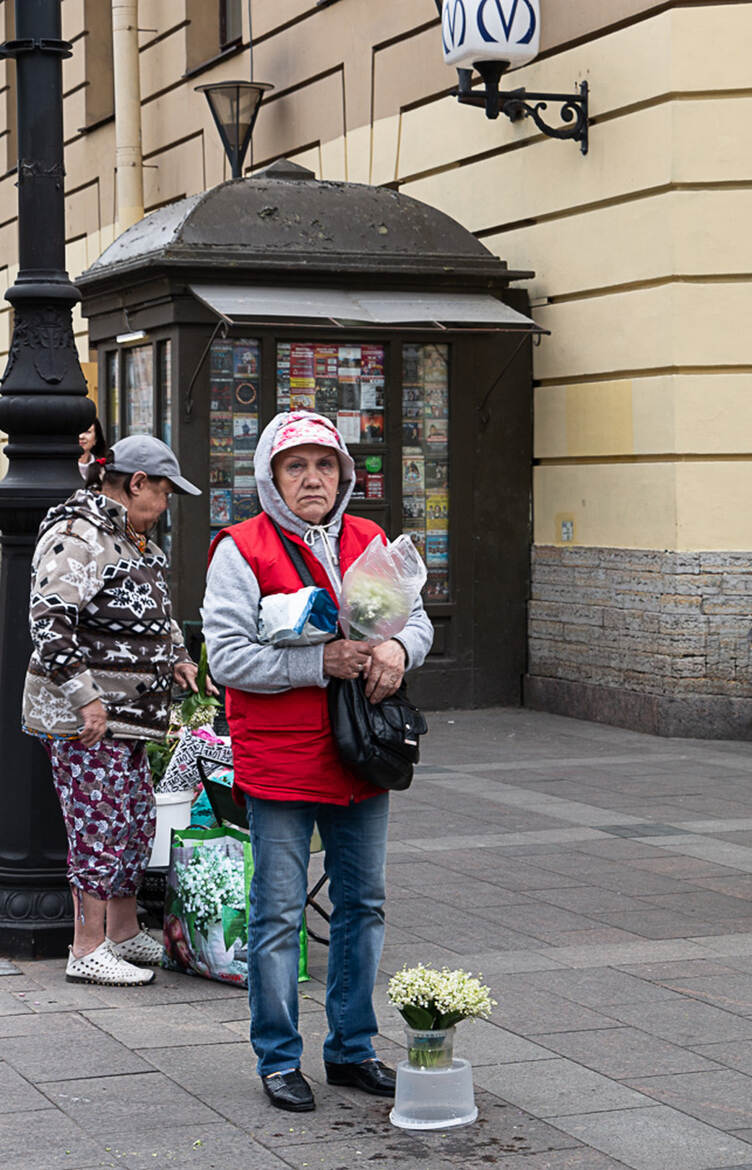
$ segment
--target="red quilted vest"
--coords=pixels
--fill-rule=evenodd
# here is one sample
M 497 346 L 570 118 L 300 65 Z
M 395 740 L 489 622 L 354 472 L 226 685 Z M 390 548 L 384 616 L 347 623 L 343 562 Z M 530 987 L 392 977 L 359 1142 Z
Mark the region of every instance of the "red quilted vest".
M 236 789 L 264 799 L 318 801 L 342 805 L 363 800 L 384 790 L 361 782 L 341 764 L 331 732 L 325 687 L 295 688 L 271 695 L 226 688 L 226 710 L 231 735 Z M 293 593 L 303 586 L 268 516 L 264 513 L 220 532 L 212 544 L 209 556 L 210 561 L 220 540 L 230 536 L 256 576 L 262 596 L 277 593 Z M 386 539 L 382 530 L 373 521 L 344 515 L 340 538 L 340 569 L 343 574 L 376 535 Z M 324 568 L 298 535 L 286 533 L 297 544 L 315 582 L 335 597 Z

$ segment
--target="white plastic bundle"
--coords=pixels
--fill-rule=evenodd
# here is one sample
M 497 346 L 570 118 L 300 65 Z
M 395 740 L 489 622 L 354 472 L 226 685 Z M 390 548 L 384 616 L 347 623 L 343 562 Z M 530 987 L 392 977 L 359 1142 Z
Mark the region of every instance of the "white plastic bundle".
M 258 636 L 260 642 L 277 646 L 305 646 L 318 644 L 332 640 L 336 634 L 338 613 L 336 605 L 325 588 L 309 586 L 289 594 L 272 594 L 262 598 L 259 611 Z
M 395 541 L 384 544 L 380 537 L 375 537 L 344 575 L 340 603 L 340 625 L 347 638 L 378 643 L 396 635 L 404 628 L 427 577 L 426 567 L 412 540 L 403 533 Z

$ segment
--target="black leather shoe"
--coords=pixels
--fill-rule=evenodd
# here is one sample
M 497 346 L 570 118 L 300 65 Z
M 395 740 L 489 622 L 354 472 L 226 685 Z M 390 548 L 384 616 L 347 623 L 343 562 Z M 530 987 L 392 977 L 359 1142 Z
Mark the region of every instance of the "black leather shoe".
M 377 1059 L 370 1059 L 360 1063 L 338 1063 L 324 1062 L 328 1084 L 352 1086 L 373 1095 L 392 1098 L 395 1093 L 396 1073 Z
M 263 1087 L 272 1104 L 277 1108 L 288 1111 L 297 1112 L 310 1111 L 315 1109 L 315 1102 L 310 1086 L 298 1069 L 282 1073 L 276 1073 L 262 1078 Z

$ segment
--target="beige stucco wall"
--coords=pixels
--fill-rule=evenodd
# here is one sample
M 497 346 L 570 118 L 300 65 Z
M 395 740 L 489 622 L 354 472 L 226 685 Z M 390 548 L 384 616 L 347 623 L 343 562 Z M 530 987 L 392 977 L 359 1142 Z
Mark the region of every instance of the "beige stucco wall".
M 543 56 L 509 82 L 543 90 L 569 90 L 586 78 L 591 85 L 591 145 L 586 159 L 573 144 L 544 139 L 530 123 L 491 122 L 448 96 L 455 74 L 443 66 L 433 0 L 345 0 L 317 10 L 309 0 L 254 0 L 255 75 L 276 85 L 262 107 L 254 139 L 253 166 L 286 155 L 310 166 L 320 177 L 391 184 L 454 215 L 513 267 L 536 270 L 530 288 L 536 318 L 552 332 L 535 351 L 536 401 L 535 538 L 542 544 L 560 540 L 562 519 L 573 521 L 576 543 L 672 549 L 752 548 L 752 518 L 742 506 L 752 466 L 752 366 L 744 323 L 749 311 L 752 237 L 738 227 L 749 221 L 752 107 L 747 47 L 752 41 L 752 4 L 685 5 L 633 0 L 543 0 Z M 224 156 L 197 83 L 248 75 L 247 50 L 187 79 L 184 72 L 214 55 L 206 0 L 140 0 L 141 74 L 146 208 L 191 194 L 228 177 Z M 68 265 L 74 277 L 112 240 L 116 218 L 113 121 L 81 134 L 90 116 L 85 32 L 97 0 L 65 0 L 63 33 L 77 45 L 73 58 L 64 64 Z M 16 274 L 15 174 L 0 175 L 0 279 L 10 285 Z M 75 325 L 81 358 L 89 358 L 85 324 L 76 313 Z M 0 305 L 0 353 L 8 348 L 9 311 Z M 0 85 L 12 82 L 12 64 L 1 62 Z M 723 52 L 708 53 L 708 44 L 724 44 Z M 1 22 L 12 0 L 1 0 Z

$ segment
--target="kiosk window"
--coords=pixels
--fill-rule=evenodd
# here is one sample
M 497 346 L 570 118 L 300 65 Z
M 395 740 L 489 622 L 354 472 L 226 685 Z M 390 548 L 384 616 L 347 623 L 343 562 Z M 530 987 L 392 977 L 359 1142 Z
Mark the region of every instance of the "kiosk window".
M 126 419 L 125 434 L 154 434 L 154 390 L 152 345 L 143 345 L 124 350 L 124 373 L 126 408 Z
M 160 422 L 160 437 L 168 446 L 172 446 L 172 361 L 171 342 L 169 339 L 158 343 L 157 349 L 158 357 L 159 383 Z
M 121 438 L 120 420 L 120 400 L 119 355 L 118 351 L 109 351 L 106 357 L 106 383 L 107 405 L 107 416 L 109 435 L 109 445 L 113 444 Z
M 221 527 L 250 518 L 259 512 L 253 459 L 259 432 L 259 394 L 260 348 L 258 340 L 233 339 L 213 342 L 210 359 L 210 523 L 212 540 Z
M 403 531 L 409 534 L 426 561 L 428 573 L 425 595 L 428 602 L 441 602 L 450 600 L 449 549 L 449 472 L 448 451 L 449 429 L 449 347 L 445 345 L 409 345 L 403 347 L 403 424 L 402 471 Z

